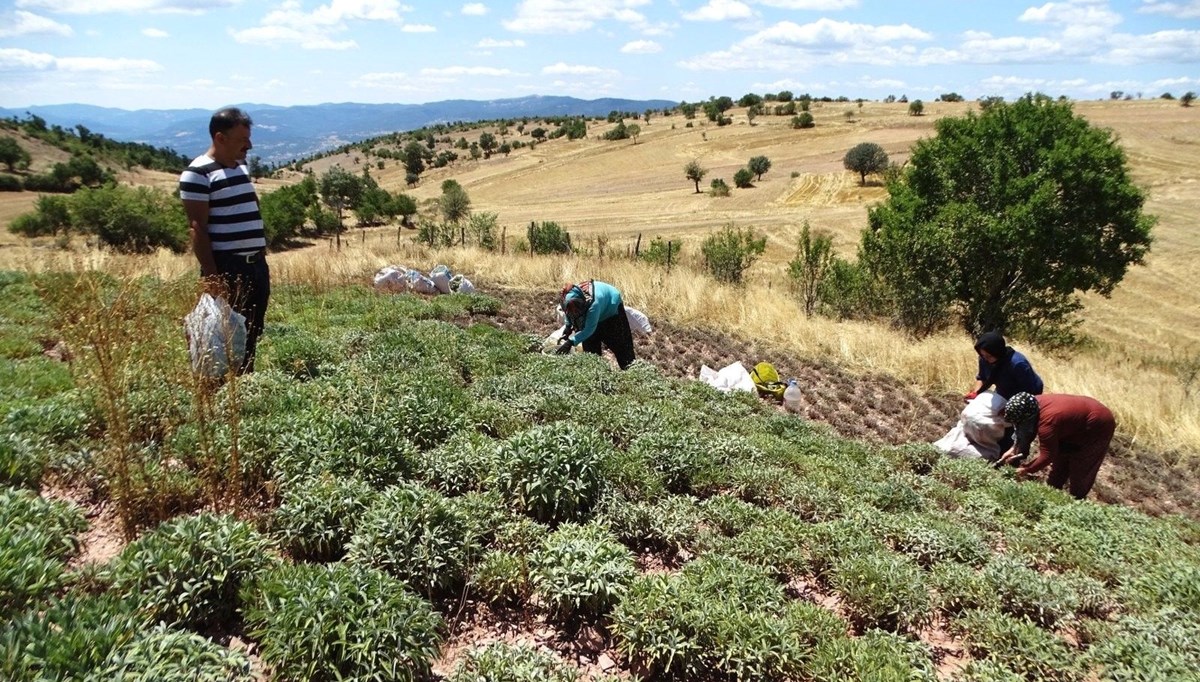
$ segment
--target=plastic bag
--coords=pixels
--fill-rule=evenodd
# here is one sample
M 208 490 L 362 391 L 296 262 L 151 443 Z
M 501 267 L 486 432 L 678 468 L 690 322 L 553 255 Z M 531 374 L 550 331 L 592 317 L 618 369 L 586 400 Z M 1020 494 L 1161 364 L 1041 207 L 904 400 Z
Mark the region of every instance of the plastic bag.
M 432 280 L 416 270 L 412 270 L 408 272 L 408 286 L 411 291 L 423 294 L 434 294 L 438 291 Z
M 714 370 L 706 365 L 702 365 L 699 375 L 700 380 L 723 392 L 741 391 L 755 393 L 757 388 L 751 378 L 749 373 L 740 362 L 735 362 L 719 370 Z
M 377 272 L 374 277 L 374 288 L 378 291 L 397 293 L 403 292 L 407 290 L 409 286 L 408 279 L 408 269 L 400 266 L 386 266 Z
M 231 368 L 240 368 L 245 358 L 247 334 L 244 316 L 238 313 L 222 298 L 215 298 L 204 292 L 195 308 L 185 317 L 184 323 L 193 372 L 210 377 L 223 377 Z
M 1004 437 L 1005 425 L 999 413 L 1006 403 L 1004 398 L 992 392 L 983 392 L 973 399 L 965 406 L 956 425 L 933 445 L 951 457 L 960 458 L 980 458 L 990 460 L 996 460 L 1001 454 L 999 442 Z
M 449 289 L 453 292 L 466 294 L 475 293 L 476 289 L 471 281 L 461 274 L 453 276 L 449 281 Z
M 631 330 L 635 334 L 644 335 L 648 335 L 652 333 L 653 329 L 647 316 L 640 311 L 634 308 L 626 306 L 625 311 Z
M 437 265 L 430 271 L 429 278 L 433 283 L 437 291 L 443 294 L 448 294 L 451 290 L 450 282 L 452 277 L 450 269 L 445 265 Z

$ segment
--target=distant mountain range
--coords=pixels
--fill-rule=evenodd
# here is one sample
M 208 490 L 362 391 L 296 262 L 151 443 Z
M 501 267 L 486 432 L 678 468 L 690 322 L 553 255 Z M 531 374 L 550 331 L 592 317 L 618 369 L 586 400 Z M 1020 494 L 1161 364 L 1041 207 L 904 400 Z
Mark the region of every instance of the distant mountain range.
M 254 153 L 269 163 L 284 163 L 316 153 L 384 134 L 412 130 L 439 123 L 468 122 L 522 117 L 587 116 L 604 116 L 612 111 L 633 112 L 674 107 L 679 103 L 667 100 L 633 100 L 612 98 L 584 100 L 568 97 L 528 96 L 498 100 L 451 100 L 422 104 L 372 104 L 338 103 L 288 107 L 260 104 L 239 104 L 254 121 Z M 139 142 L 172 149 L 189 157 L 202 153 L 209 144 L 207 125 L 212 111 L 200 109 L 162 110 L 127 110 L 79 104 L 63 104 L 9 109 L 0 108 L 0 117 L 26 118 L 26 111 L 42 118 L 49 124 L 72 129 L 78 124 L 116 141 Z

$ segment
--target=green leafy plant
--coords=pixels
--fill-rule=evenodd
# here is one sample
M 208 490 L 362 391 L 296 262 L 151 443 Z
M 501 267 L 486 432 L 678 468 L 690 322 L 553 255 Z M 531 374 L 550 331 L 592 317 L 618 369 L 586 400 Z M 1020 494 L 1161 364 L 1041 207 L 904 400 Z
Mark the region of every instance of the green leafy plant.
M 603 616 L 620 600 L 636 573 L 633 556 L 607 529 L 595 524 L 584 525 L 564 524 L 546 538 L 541 547 L 530 556 L 532 582 L 536 592 L 553 615 L 561 618 Z
M 238 592 L 242 584 L 253 580 L 259 573 L 275 563 L 272 542 L 245 522 L 230 517 L 206 514 L 172 519 L 130 544 L 106 566 L 104 573 L 116 594 L 138 603 L 161 622 L 197 630 L 223 625 L 232 621 L 239 608 Z
M 302 482 L 284 492 L 281 504 L 272 514 L 272 524 L 274 533 L 290 556 L 297 560 L 326 561 L 336 560 L 343 556 L 356 525 L 377 494 L 369 485 L 358 479 L 323 476 Z
M 404 581 L 422 595 L 434 597 L 445 596 L 460 586 L 465 578 L 469 558 L 476 550 L 470 539 L 470 527 L 465 516 L 459 508 L 433 490 L 414 484 L 401 484 L 384 490 L 365 512 L 349 545 L 348 560 L 380 569 Z
M 1076 682 L 1085 678 L 1079 662 L 1064 642 L 1028 620 L 992 611 L 977 610 L 968 612 L 952 623 L 952 630 L 962 637 L 968 651 L 976 660 L 991 662 L 1019 675 L 1026 680 L 1044 680 L 1048 682 Z
M 518 509 L 539 521 L 552 524 L 586 519 L 600 493 L 602 467 L 610 449 L 600 436 L 593 431 L 570 423 L 559 423 L 535 427 L 503 441 L 498 454 L 498 464 L 489 483 Z
M 92 595 L 79 592 L 70 592 L 61 597 L 16 615 L 0 628 L 0 678 L 17 682 L 31 682 L 49 679 L 83 680 L 103 666 L 111 654 L 133 640 L 148 623 L 147 615 L 139 610 L 134 603 L 122 600 L 112 594 Z
M 996 596 L 999 610 L 1014 617 L 1027 619 L 1043 627 L 1051 628 L 1061 619 L 1073 612 L 1076 598 L 1067 584 L 1056 576 L 1046 576 L 1026 566 L 1018 560 L 1004 556 L 996 556 L 982 570 L 981 576 L 988 589 Z
M 506 607 L 520 606 L 528 603 L 533 591 L 529 573 L 529 562 L 526 555 L 505 551 L 492 550 L 486 553 L 475 568 L 471 581 L 472 592 L 491 604 Z
M 837 563 L 830 579 L 831 584 L 842 599 L 852 622 L 860 629 L 876 628 L 901 632 L 918 630 L 930 621 L 932 606 L 923 576 L 918 566 L 910 560 L 890 553 L 876 553 L 848 557 Z
M 251 635 L 260 642 L 260 655 L 280 679 L 333 680 L 348 679 L 412 681 L 426 679 L 442 642 L 443 619 L 425 601 L 417 596 L 402 582 L 378 570 L 363 566 L 335 564 L 281 566 L 264 574 L 256 584 L 245 589 L 246 619 Z
M 743 282 L 744 273 L 765 251 L 766 237 L 756 237 L 752 228 L 741 229 L 729 224 L 720 231 L 705 238 L 702 243 L 701 250 L 705 269 L 718 281 L 736 284 Z
M 523 644 L 512 645 L 501 642 L 493 643 L 470 650 L 449 677 L 447 682 L 477 682 L 484 679 L 490 682 L 575 682 L 580 679 L 579 671 L 548 652 Z
M 66 503 L 44 499 L 30 491 L 11 489 L 0 489 L 0 615 L 15 612 L 31 602 L 56 591 L 67 582 L 66 563 L 77 551 L 78 543 L 74 535 L 88 527 L 80 510 Z
M 449 495 L 458 495 L 471 491 L 481 490 L 490 472 L 495 466 L 498 446 L 495 441 L 478 432 L 459 432 L 437 447 L 419 456 L 416 463 L 418 476 L 429 486 Z
M 889 632 L 870 630 L 860 638 L 830 637 L 818 643 L 807 675 L 815 682 L 837 682 L 843 680 L 889 680 L 915 682 L 933 682 L 938 679 L 929 648 L 922 643 L 910 640 Z
M 164 680 L 193 680 L 197 682 L 250 682 L 256 678 L 251 673 L 250 661 L 244 654 L 219 645 L 206 638 L 191 632 L 173 630 L 161 624 L 140 634 L 126 645 L 114 651 L 101 669 L 94 671 L 89 679 L 121 680 L 127 682 L 158 682 Z

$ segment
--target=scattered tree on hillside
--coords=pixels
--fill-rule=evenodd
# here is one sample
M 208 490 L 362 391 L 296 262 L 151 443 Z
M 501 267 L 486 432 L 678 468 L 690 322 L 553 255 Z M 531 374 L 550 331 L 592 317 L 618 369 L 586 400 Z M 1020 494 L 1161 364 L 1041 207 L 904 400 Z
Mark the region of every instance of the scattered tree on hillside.
M 641 132 L 641 127 L 637 124 L 631 124 L 626 127 L 626 131 L 627 135 L 633 142 L 635 144 L 637 143 L 637 139 Z
M 442 194 L 438 201 L 439 209 L 445 221 L 451 223 L 457 223 L 467 218 L 470 214 L 471 201 L 465 189 L 455 180 L 447 179 L 442 184 Z
M 489 159 L 493 151 L 497 148 L 498 144 L 495 135 L 489 132 L 483 132 L 479 138 L 479 146 L 482 150 L 484 155 L 484 159 Z
M 0 162 L 5 164 L 9 172 L 13 172 L 18 169 L 23 169 L 28 167 L 31 162 L 31 156 L 13 137 L 0 137 Z
M 939 98 L 941 102 L 961 102 L 965 99 L 957 93 L 952 92 L 950 93 L 941 94 Z
M 806 316 L 812 316 L 819 298 L 820 287 L 833 263 L 834 257 L 832 236 L 825 233 L 812 234 L 807 220 L 803 226 L 798 242 L 796 256 L 788 265 L 788 275 L 801 299 Z
M 319 193 L 323 201 L 332 209 L 337 218 L 337 226 L 335 232 L 336 249 L 340 250 L 340 237 L 344 229 L 344 209 L 356 203 L 362 191 L 362 184 L 360 178 L 339 166 L 332 166 L 321 177 L 319 183 Z
M 401 217 L 401 225 L 408 227 L 412 227 L 412 216 L 416 215 L 418 211 L 416 200 L 407 194 L 397 193 L 392 197 L 392 207 L 393 215 L 397 215 Z
M 405 145 L 402 152 L 402 159 L 406 172 L 406 180 L 409 185 L 415 185 L 419 178 L 426 168 L 424 158 L 424 151 L 421 144 L 414 140 Z
M 860 173 L 860 184 L 865 185 L 866 174 L 883 172 L 888 166 L 888 156 L 881 146 L 875 143 L 865 142 L 857 145 L 849 150 L 843 160 L 845 169 Z
M 909 103 L 908 112 L 910 116 L 921 116 L 924 111 L 924 107 L 923 103 L 919 98 Z
M 962 311 L 962 326 L 973 334 L 993 329 L 1036 336 L 1048 341 L 1068 340 L 1080 293 L 1093 291 L 1107 296 L 1123 278 L 1129 266 L 1141 263 L 1151 244 L 1152 217 L 1142 213 L 1145 195 L 1130 179 L 1125 154 L 1110 131 L 1097 128 L 1073 113 L 1070 102 L 1057 102 L 1044 95 L 1028 95 L 1011 104 L 999 104 L 980 113 L 937 121 L 935 137 L 919 140 L 901 177 L 888 184 L 889 200 L 870 211 L 860 250 L 860 260 L 890 288 L 901 324 L 920 334 L 941 326 L 954 308 Z
M 530 133 L 531 138 L 537 142 L 541 142 L 545 140 L 547 134 L 545 128 L 538 127 L 533 129 Z
M 764 253 L 766 245 L 766 237 L 756 238 L 752 228 L 735 228 L 732 224 L 728 224 L 719 232 L 709 236 L 703 242 L 701 248 L 705 269 L 718 281 L 739 284 L 743 281 L 744 272 Z
M 694 182 L 696 190 L 695 193 L 701 193 L 699 186 L 700 181 L 704 178 L 708 171 L 701 166 L 698 160 L 691 160 L 684 168 L 686 178 Z
M 747 188 L 752 187 L 752 183 L 754 175 L 750 169 L 744 167 L 737 170 L 734 174 L 733 178 L 735 186 L 739 188 Z
M 750 159 L 748 163 L 749 170 L 756 175 L 757 179 L 761 181 L 763 175 L 770 170 L 772 164 L 768 157 L 764 156 L 755 156 Z
M 812 114 L 807 111 L 803 111 L 792 119 L 792 127 L 796 129 L 801 129 L 812 128 L 814 125 L 814 119 Z
M 1195 92 L 1189 90 L 1178 99 L 1183 107 L 1190 107 L 1196 96 Z

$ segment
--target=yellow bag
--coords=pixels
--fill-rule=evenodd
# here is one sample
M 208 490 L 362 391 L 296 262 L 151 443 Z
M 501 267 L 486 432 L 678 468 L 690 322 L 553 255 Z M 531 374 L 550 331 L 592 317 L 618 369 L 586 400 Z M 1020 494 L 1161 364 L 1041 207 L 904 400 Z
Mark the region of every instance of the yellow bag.
M 771 364 L 765 361 L 757 364 L 751 372 L 751 378 L 757 389 L 760 397 L 768 397 L 781 401 L 788 384 L 780 380 L 779 374 Z

